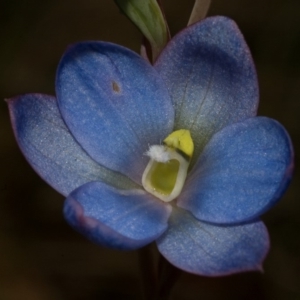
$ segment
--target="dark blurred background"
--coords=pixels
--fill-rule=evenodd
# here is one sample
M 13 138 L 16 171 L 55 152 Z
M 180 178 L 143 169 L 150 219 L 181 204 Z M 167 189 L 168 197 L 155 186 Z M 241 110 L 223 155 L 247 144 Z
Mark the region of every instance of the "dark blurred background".
M 72 230 L 65 222 L 62 215 L 63 198 L 37 176 L 20 153 L 13 136 L 5 102 L 0 100 L 0 135 L 1 139 L 0 186 L 0 300 L 56 300 L 112 299 L 113 295 L 121 299 L 141 299 L 140 280 L 137 252 L 122 252 L 105 249 L 94 245 Z M 112 0 L 42 0 L 0 0 L 0 99 L 8 98 L 22 93 L 35 92 L 54 94 L 54 84 L 56 67 L 61 56 L 68 45 L 80 40 L 103 40 L 121 44 L 138 51 L 141 38 L 140 34 L 120 12 Z M 256 63 L 260 85 L 261 100 L 259 114 L 271 117 L 280 121 L 290 133 L 297 153 L 299 149 L 300 135 L 299 113 L 300 107 L 300 0 L 214 0 L 208 15 L 227 15 L 237 22 L 249 45 Z M 253 272 L 219 278 L 207 278 L 184 273 L 173 288 L 173 299 L 230 300 L 240 299 L 275 300 L 300 300 L 300 201 L 299 177 L 296 171 L 292 184 L 280 203 L 263 217 L 271 236 L 271 250 L 264 264 L 264 274 Z M 170 27 L 173 34 L 185 26 L 193 4 L 193 0 L 164 0 L 165 8 Z

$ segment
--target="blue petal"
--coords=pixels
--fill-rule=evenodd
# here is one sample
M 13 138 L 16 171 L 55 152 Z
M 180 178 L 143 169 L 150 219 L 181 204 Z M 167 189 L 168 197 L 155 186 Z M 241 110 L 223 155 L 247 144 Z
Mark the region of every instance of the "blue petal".
M 217 223 L 243 222 L 257 217 L 274 205 L 284 192 L 291 179 L 293 167 L 293 152 L 290 139 L 284 128 L 276 121 L 263 117 L 255 117 L 242 122 L 231 125 L 214 135 L 205 148 L 196 164 L 178 204 L 180 207 L 190 210 L 199 220 Z
M 173 126 L 174 112 L 169 95 L 158 73 L 142 58 L 130 50 L 113 44 L 101 42 L 89 42 L 75 45 L 66 52 L 60 63 L 57 75 L 57 94 L 59 106 L 63 117 L 69 129 L 85 150 L 99 163 L 109 168 L 127 175 L 139 183 L 148 160 L 144 154 L 150 145 L 160 143 L 172 130 Z
M 258 89 L 257 78 L 251 55 L 242 35 L 234 22 L 226 17 L 211 17 L 195 24 L 184 30 L 172 39 L 158 59 L 155 67 L 161 75 L 167 86 L 175 108 L 175 129 L 190 129 L 195 145 L 195 157 L 197 157 L 211 136 L 222 128 L 232 123 L 237 122 L 256 115 L 258 103 Z
M 175 266 L 185 271 L 200 275 L 211 276 L 221 276 L 239 272 L 255 270 L 262 270 L 261 264 L 267 253 L 269 248 L 269 239 L 267 231 L 263 223 L 259 221 L 247 224 L 232 226 L 216 226 L 199 221 L 187 212 L 179 210 L 173 210 L 168 230 L 157 240 L 158 248 L 162 255 Z
M 87 154 L 74 139 L 63 122 L 58 109 L 56 99 L 52 96 L 37 94 L 30 94 L 14 98 L 8 101 L 12 123 L 15 135 L 21 149 L 27 160 L 40 176 L 59 192 L 67 196 L 71 191 L 89 181 L 101 180 L 125 188 L 125 187 L 132 188 L 133 185 L 129 179 L 120 174 L 111 171 L 99 165 L 87 155 Z
M 158 238 L 167 229 L 167 223 L 171 210 L 171 206 L 163 203 L 145 192 L 141 190 L 130 190 L 125 191 L 115 189 L 100 182 L 90 182 L 72 192 L 66 200 L 64 210 L 65 216 L 70 225 L 90 239 L 95 242 L 108 247 L 127 250 L 135 249 L 143 246 Z

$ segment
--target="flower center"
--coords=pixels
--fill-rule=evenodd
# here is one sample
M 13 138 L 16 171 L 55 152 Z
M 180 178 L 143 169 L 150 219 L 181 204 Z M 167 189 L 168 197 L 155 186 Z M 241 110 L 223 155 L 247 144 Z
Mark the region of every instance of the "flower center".
M 171 133 L 163 142 L 163 145 L 152 145 L 146 153 L 151 158 L 142 176 L 142 183 L 145 190 L 162 200 L 168 202 L 176 198 L 180 194 L 186 179 L 188 169 L 194 150 L 194 145 L 189 130 L 180 129 Z

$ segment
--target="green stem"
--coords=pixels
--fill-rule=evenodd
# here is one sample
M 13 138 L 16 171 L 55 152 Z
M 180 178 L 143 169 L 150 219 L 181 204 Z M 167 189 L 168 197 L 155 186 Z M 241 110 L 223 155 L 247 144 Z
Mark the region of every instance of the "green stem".
M 158 299 L 163 300 L 171 300 L 170 296 L 172 289 L 182 273 L 182 271 L 175 267 L 171 264 L 161 255 L 160 254 L 158 271 L 159 279 Z
M 156 273 L 155 262 L 153 258 L 153 253 L 151 245 L 142 248 L 138 250 L 138 259 L 139 263 L 141 280 L 142 284 L 143 299 L 148 300 L 154 300 L 156 296 L 157 278 Z
M 145 300 L 171 300 L 170 296 L 172 289 L 176 282 L 179 278 L 181 271 L 168 262 L 163 256 L 159 255 L 158 263 L 158 267 L 156 268 L 157 258 L 155 260 L 154 249 L 151 244 L 145 247 L 138 250 L 138 254 L 140 270 L 142 284 L 143 298 Z

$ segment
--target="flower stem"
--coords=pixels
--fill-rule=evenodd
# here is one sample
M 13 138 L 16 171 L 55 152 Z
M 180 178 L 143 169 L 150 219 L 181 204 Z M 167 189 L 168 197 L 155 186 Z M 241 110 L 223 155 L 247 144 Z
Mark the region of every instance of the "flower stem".
M 146 300 L 154 300 L 156 296 L 157 279 L 156 272 L 155 263 L 153 255 L 153 253 L 151 245 L 142 248 L 138 250 L 138 258 L 140 269 L 140 273 L 142 285 L 143 299 Z
M 156 299 L 166 300 L 171 299 L 170 296 L 172 289 L 179 278 L 182 272 L 182 271 L 170 264 L 161 254 L 159 258 L 158 271 L 158 298 Z
M 150 245 L 138 250 L 138 255 L 140 270 L 142 284 L 143 300 L 170 300 L 170 294 L 173 287 L 176 282 L 179 278 L 181 271 L 169 263 L 164 257 L 159 254 L 158 264 L 157 268 L 156 265 L 157 259 L 156 259 L 153 247 Z

